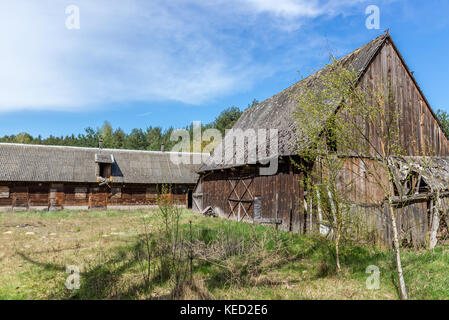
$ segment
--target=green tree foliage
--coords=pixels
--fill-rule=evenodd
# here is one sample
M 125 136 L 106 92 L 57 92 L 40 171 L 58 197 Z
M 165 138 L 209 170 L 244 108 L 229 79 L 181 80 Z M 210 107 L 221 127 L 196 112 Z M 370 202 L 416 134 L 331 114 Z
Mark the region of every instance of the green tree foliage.
M 228 129 L 232 128 L 234 124 L 240 117 L 242 113 L 242 111 L 238 108 L 234 106 L 229 108 L 228 108 L 221 112 L 220 114 L 215 120 L 212 126 L 211 127 L 218 129 L 222 134 L 223 135 L 225 134 L 225 130 Z
M 103 148 L 122 149 L 145 150 L 160 150 L 162 144 L 164 144 L 166 150 L 170 150 L 177 142 L 170 141 L 170 136 L 175 129 L 172 126 L 165 130 L 160 127 L 156 127 L 150 126 L 144 130 L 139 128 L 132 129 L 129 133 L 125 133 L 121 128 L 114 129 L 108 120 L 101 127 L 95 129 L 90 127 L 86 128 L 83 134 L 62 136 L 58 137 L 51 135 L 45 139 L 39 134 L 36 138 L 25 132 L 15 135 L 6 135 L 0 138 L 0 142 L 27 144 L 68 146 L 89 147 L 94 148 L 98 147 L 99 138 L 103 137 Z M 226 129 L 230 129 L 239 118 L 243 112 L 237 107 L 233 106 L 222 111 L 216 119 L 212 122 L 202 126 L 202 130 L 213 128 L 217 129 L 224 135 Z M 248 108 L 255 106 L 259 103 L 255 98 L 250 105 L 248 103 Z M 185 127 L 192 135 L 193 127 L 191 125 Z
M 383 190 L 385 197 L 379 207 L 388 204 L 393 235 L 393 240 L 400 294 L 402 299 L 408 298 L 404 280 L 400 253 L 399 232 L 396 223 L 396 212 L 393 207 L 394 189 L 394 176 L 395 168 L 391 161 L 392 157 L 400 156 L 404 153 L 401 143 L 399 128 L 400 111 L 395 99 L 390 80 L 375 79 L 371 88 L 358 84 L 358 72 L 347 68 L 338 61 L 335 60 L 320 72 L 305 80 L 304 89 L 296 98 L 298 107 L 295 115 L 298 137 L 296 148 L 299 156 L 308 163 L 303 167 L 306 177 L 304 186 L 308 192 L 306 200 L 309 208 L 308 213 L 312 213 L 315 206 L 319 216 L 323 217 L 325 231 L 328 230 L 335 243 L 336 261 L 337 269 L 340 270 L 339 250 L 341 241 L 346 237 L 353 238 L 354 215 L 351 211 L 351 202 L 358 201 L 351 196 L 354 185 L 352 181 L 345 181 L 342 169 L 347 161 L 357 160 L 349 166 L 361 163 L 365 171 L 365 179 L 374 183 Z M 366 128 L 371 128 L 377 133 L 373 136 L 379 137 L 378 144 L 374 144 L 366 132 Z
M 449 136 L 449 113 L 445 111 L 439 109 L 436 114 L 437 117 L 446 135 Z

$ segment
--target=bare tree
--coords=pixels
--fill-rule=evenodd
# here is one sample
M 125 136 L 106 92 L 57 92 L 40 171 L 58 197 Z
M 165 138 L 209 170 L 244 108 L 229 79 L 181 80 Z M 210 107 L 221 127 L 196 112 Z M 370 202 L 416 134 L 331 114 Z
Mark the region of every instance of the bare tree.
M 408 299 L 402 268 L 398 228 L 396 224 L 396 214 L 393 204 L 395 198 L 393 157 L 404 155 L 399 133 L 399 124 L 400 112 L 394 97 L 390 82 L 380 80 L 368 88 L 361 85 L 359 73 L 344 66 L 341 62 L 335 60 L 318 73 L 306 79 L 302 91 L 296 96 L 298 108 L 296 114 L 298 145 L 297 151 L 300 157 L 315 165 L 318 159 L 321 164 L 319 181 L 311 179 L 312 184 L 325 184 L 330 193 L 334 207 L 330 211 L 333 222 L 332 226 L 337 255 L 337 267 L 340 268 L 338 254 L 339 241 L 344 233 L 344 227 L 348 214 L 348 209 L 345 205 L 355 199 L 346 196 L 348 187 L 352 185 L 351 181 L 345 183 L 341 183 L 341 171 L 349 160 L 358 165 L 362 165 L 367 179 L 381 190 L 384 198 L 380 200 L 379 206 L 387 205 L 390 213 L 397 273 L 401 299 Z M 367 136 L 367 132 L 374 133 Z

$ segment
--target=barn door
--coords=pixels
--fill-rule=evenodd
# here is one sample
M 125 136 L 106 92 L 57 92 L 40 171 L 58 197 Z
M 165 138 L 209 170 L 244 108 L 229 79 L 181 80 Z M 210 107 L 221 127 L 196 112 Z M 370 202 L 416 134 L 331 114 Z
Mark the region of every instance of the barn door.
M 13 190 L 12 205 L 14 210 L 27 209 L 28 209 L 29 205 L 29 200 L 28 187 L 24 186 L 26 187 L 14 187 Z
M 198 212 L 196 213 L 202 212 L 203 208 L 203 194 L 202 190 L 203 190 L 202 184 L 203 184 L 202 178 L 199 178 L 192 195 L 192 199 L 193 203 L 192 204 L 192 208 L 193 212 Z
M 89 209 L 106 209 L 107 207 L 107 194 L 104 189 L 105 188 L 97 187 L 92 187 L 94 188 L 90 188 L 89 201 Z
M 61 184 L 52 184 L 50 188 L 49 197 L 49 209 L 52 210 L 62 210 L 65 202 L 65 197 L 64 186 Z
M 250 189 L 251 186 L 254 180 L 254 176 L 249 177 L 230 177 L 227 179 L 230 186 L 231 191 L 228 196 L 227 201 L 230 208 L 230 212 L 228 218 L 234 217 L 233 218 L 239 221 L 252 218 L 250 211 L 253 205 L 254 201 L 254 197 Z

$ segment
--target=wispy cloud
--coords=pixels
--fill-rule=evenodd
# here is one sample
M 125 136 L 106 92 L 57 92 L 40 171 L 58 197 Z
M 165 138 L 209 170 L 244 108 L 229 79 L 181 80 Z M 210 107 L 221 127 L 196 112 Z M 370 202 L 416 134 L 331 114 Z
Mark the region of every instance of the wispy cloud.
M 138 114 L 139 117 L 144 117 L 149 116 L 153 114 L 152 112 L 146 112 L 144 113 Z
M 297 0 L 246 0 L 247 3 L 252 6 L 257 13 L 264 12 L 268 12 L 277 15 L 285 17 L 315 17 L 319 15 L 323 14 L 323 10 L 320 6 L 319 1 Z
M 226 95 L 250 88 L 255 82 L 276 72 L 285 56 L 279 55 L 278 64 L 265 61 L 262 55 L 278 55 L 271 50 L 280 45 L 286 25 L 291 30 L 299 27 L 307 19 L 343 13 L 363 1 L 249 0 L 220 0 L 134 1 L 80 0 L 71 2 L 60 0 L 5 0 L 0 3 L 0 37 L 2 44 L 0 57 L 0 111 L 35 110 L 58 110 L 75 111 L 125 101 L 176 101 L 189 104 L 202 104 Z M 65 26 L 65 7 L 70 4 L 78 5 L 81 13 L 81 30 L 67 30 Z

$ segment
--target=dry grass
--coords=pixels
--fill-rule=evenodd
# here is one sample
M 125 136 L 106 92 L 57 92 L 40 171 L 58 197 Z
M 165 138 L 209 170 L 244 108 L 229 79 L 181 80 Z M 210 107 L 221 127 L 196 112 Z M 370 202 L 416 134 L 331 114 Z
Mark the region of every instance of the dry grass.
M 79 212 L 35 213 L 3 213 L 0 222 L 0 283 L 7 284 L 6 289 L 0 288 L 0 297 L 5 298 L 25 298 L 42 299 L 52 297 L 59 297 L 64 295 L 64 282 L 67 276 L 64 269 L 69 265 L 77 265 L 82 272 L 86 272 L 93 265 L 98 265 L 107 255 L 110 251 L 134 241 L 135 237 L 141 230 L 141 215 L 152 213 L 134 212 Z
M 389 252 L 349 245 L 342 249 L 343 272 L 336 274 L 331 249 L 322 239 L 274 232 L 270 227 L 259 227 L 193 215 L 185 209 L 181 222 L 181 232 L 185 238 L 190 238 L 188 221 L 192 221 L 193 233 L 194 271 L 192 282 L 188 277 L 176 283 L 171 279 L 162 280 L 153 276 L 150 287 L 144 280 L 145 261 L 139 260 L 143 234 L 160 230 L 161 221 L 155 211 L 126 211 L 54 212 L 38 213 L 28 212 L 0 213 L 0 299 L 225 299 L 397 299 L 391 256 Z M 433 299 L 449 298 L 449 290 L 443 279 L 447 276 L 449 258 L 444 247 L 432 252 L 405 252 L 404 259 L 406 278 L 412 298 Z M 375 264 L 381 269 L 381 290 L 367 290 L 365 286 L 366 276 L 365 267 Z M 81 273 L 81 289 L 72 291 L 65 288 L 66 270 L 67 265 L 79 266 Z

